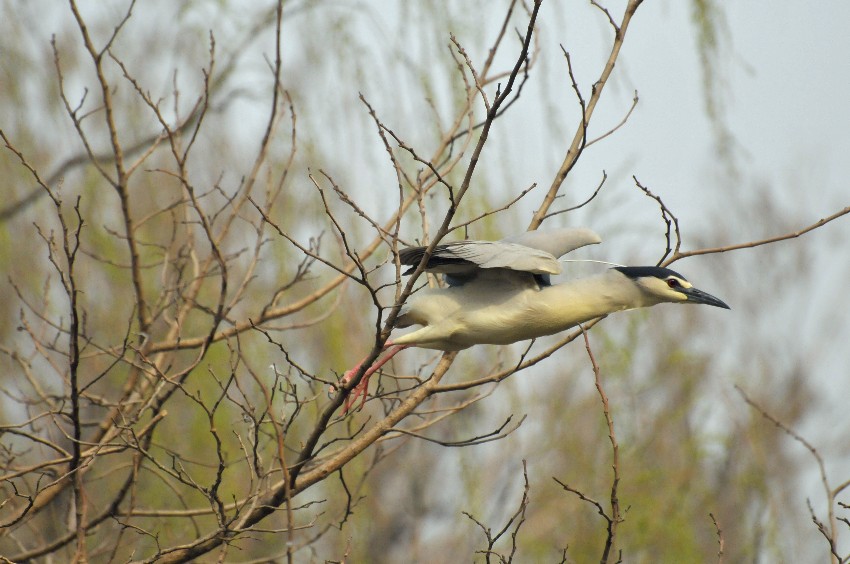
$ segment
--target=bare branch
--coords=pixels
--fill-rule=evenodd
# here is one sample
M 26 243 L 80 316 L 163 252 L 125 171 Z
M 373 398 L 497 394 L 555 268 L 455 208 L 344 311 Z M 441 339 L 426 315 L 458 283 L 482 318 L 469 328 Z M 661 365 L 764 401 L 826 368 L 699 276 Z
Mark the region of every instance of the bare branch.
M 591 196 L 581 203 L 575 206 L 549 213 L 543 217 L 543 221 L 553 216 L 577 210 L 587 205 L 594 200 L 601 190 L 607 178 L 607 173 L 603 170 L 603 176 L 597 187 L 591 195 Z
M 653 199 L 658 203 L 661 210 L 662 220 L 665 224 L 665 230 L 666 248 L 664 253 L 657 263 L 658 266 L 662 265 L 671 252 L 676 257 L 679 253 L 682 238 L 677 217 L 672 213 L 659 196 L 657 196 L 639 182 L 637 178 L 633 176 L 636 185 L 649 197 Z M 675 245 L 672 244 L 672 235 L 675 234 Z M 673 228 L 671 233 L 671 223 Z
M 724 540 L 723 536 L 722 531 L 715 517 L 712 513 L 708 513 L 714 526 L 718 544 L 718 551 L 717 555 L 718 557 L 717 564 L 722 564 L 723 560 L 724 548 Z
M 696 256 L 721 253 L 743 249 L 753 248 L 799 237 L 817 229 L 833 221 L 850 213 L 850 205 L 833 214 L 801 229 L 795 231 L 765 239 L 725 246 L 676 253 L 659 266 L 666 266 L 680 259 Z
M 815 460 L 819 471 L 821 483 L 826 495 L 828 511 L 828 527 L 823 525 L 815 516 L 810 504 L 809 507 L 812 518 L 820 531 L 829 542 L 832 551 L 836 556 L 834 540 L 836 532 L 834 511 L 835 495 L 829 484 L 824 461 L 822 457 L 812 444 L 794 430 L 787 426 L 769 413 L 757 403 L 749 397 L 739 385 L 735 384 L 735 388 L 741 396 L 744 401 L 764 418 L 772 423 L 779 429 L 805 447 Z
M 599 79 L 594 83 L 591 95 L 586 104 L 579 97 L 582 110 L 581 124 L 577 129 L 570 146 L 566 153 L 564 160 L 554 178 L 548 192 L 529 225 L 529 229 L 536 229 L 542 222 L 559 192 L 567 176 L 576 163 L 586 145 L 587 137 L 587 127 L 590 122 L 596 106 L 613 70 L 626 36 L 630 21 L 643 0 L 630 0 L 625 9 L 620 25 L 614 25 L 615 31 L 614 38 L 610 54 Z M 571 65 L 565 49 L 564 51 L 572 81 L 577 94 L 578 90 L 572 73 Z M 609 16 L 609 21 L 613 21 Z

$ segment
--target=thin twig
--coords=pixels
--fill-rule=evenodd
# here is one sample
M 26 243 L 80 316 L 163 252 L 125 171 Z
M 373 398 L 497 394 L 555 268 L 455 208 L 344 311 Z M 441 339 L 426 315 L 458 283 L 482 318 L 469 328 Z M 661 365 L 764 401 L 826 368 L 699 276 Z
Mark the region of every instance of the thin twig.
M 635 176 L 632 177 L 637 187 L 644 192 L 643 193 L 657 202 L 661 210 L 662 220 L 665 224 L 665 230 L 666 248 L 664 253 L 657 263 L 660 267 L 671 253 L 675 256 L 679 255 L 682 239 L 678 219 L 666 205 L 661 198 L 653 193 L 646 187 L 641 184 Z M 675 234 L 675 244 L 672 243 L 672 238 Z M 673 229 L 671 232 L 671 223 Z
M 593 84 L 591 96 L 585 105 L 582 98 L 579 99 L 582 110 L 581 122 L 575 133 L 572 141 L 543 201 L 529 224 L 529 229 L 536 229 L 542 222 L 556 198 L 568 174 L 572 170 L 586 145 L 587 139 L 587 127 L 590 122 L 597 104 L 614 68 L 626 36 L 629 25 L 642 0 L 630 0 L 625 8 L 623 17 L 619 25 L 614 24 L 609 12 L 603 9 L 615 30 L 611 51 L 603 69 L 597 81 Z M 566 49 L 563 49 L 573 83 L 575 83 Z M 578 95 L 577 83 L 574 87 Z
M 723 560 L 724 548 L 724 538 L 720 527 L 713 513 L 708 513 L 714 526 L 717 539 L 718 547 L 718 551 L 717 555 L 718 557 L 717 564 L 722 564 Z
M 725 246 L 701 249 L 676 253 L 659 266 L 666 266 L 680 259 L 695 256 L 721 253 L 743 249 L 753 248 L 799 237 L 817 229 L 833 221 L 850 213 L 850 205 L 837 212 L 803 228 L 780 235 L 764 239 L 743 243 Z
M 813 519 L 821 532 L 830 542 L 831 550 L 835 553 L 834 541 L 836 528 L 834 508 L 835 497 L 829 483 L 823 458 L 814 446 L 798 433 L 783 423 L 754 401 L 748 395 L 739 385 L 733 385 L 744 401 L 764 418 L 771 422 L 779 429 L 805 447 L 815 460 L 819 471 L 821 483 L 825 493 L 827 502 L 828 528 L 823 526 L 814 516 L 814 511 L 810 508 Z
M 607 426 L 612 449 L 612 466 L 613 474 L 610 495 L 611 515 L 608 521 L 607 536 L 601 559 L 602 564 L 608 564 L 614 556 L 613 552 L 616 547 L 617 526 L 622 520 L 619 504 L 618 489 L 620 479 L 619 470 L 619 447 L 615 432 L 613 418 L 611 413 L 607 396 L 602 386 L 600 370 L 592 351 L 587 332 L 582 325 L 579 325 L 585 342 L 585 347 L 593 369 L 596 388 L 600 397 Z M 616 561 L 620 560 L 619 555 Z

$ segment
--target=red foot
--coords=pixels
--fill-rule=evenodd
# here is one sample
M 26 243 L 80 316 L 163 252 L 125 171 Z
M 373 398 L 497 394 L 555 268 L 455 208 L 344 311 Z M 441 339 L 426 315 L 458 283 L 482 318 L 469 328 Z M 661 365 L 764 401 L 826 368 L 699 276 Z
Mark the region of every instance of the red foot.
M 343 407 L 343 414 L 347 413 L 352 406 L 356 401 L 358 397 L 362 396 L 361 409 L 364 405 L 368 397 L 368 387 L 370 376 L 377 371 L 396 354 L 407 347 L 409 345 L 400 345 L 394 346 L 388 341 L 384 347 L 392 347 L 383 358 L 378 359 L 375 363 L 364 372 L 363 376 L 357 386 L 352 389 Z M 364 359 L 353 368 L 345 372 L 340 381 L 343 385 L 349 382 L 365 361 Z
M 357 386 L 352 389 L 343 407 L 343 414 L 346 414 L 359 397 L 362 395 L 361 408 L 364 406 L 368 396 L 368 386 L 370 377 L 372 373 L 371 369 L 366 371 Z M 350 380 L 360 367 L 359 365 L 343 374 L 342 381 L 344 385 Z

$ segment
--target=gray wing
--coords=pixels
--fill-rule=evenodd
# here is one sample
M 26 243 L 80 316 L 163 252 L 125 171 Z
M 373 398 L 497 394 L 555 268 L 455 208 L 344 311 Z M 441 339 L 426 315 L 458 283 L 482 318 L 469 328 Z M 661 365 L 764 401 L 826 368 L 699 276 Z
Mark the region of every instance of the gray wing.
M 462 279 L 472 277 L 481 269 L 497 269 L 541 275 L 559 274 L 562 269 L 557 257 L 580 247 L 601 242 L 600 237 L 589 229 L 558 229 L 556 230 L 532 231 L 499 241 L 459 241 L 436 246 L 426 266 L 426 271 L 446 274 L 456 279 Z M 412 247 L 403 249 L 399 253 L 401 263 L 411 267 L 405 274 L 411 273 L 419 263 L 424 255 L 425 247 Z
M 556 258 L 550 253 L 519 244 L 496 241 L 469 241 L 451 242 L 436 246 L 426 266 L 428 272 L 454 275 L 469 275 L 480 269 L 504 269 L 535 274 L 558 274 L 562 269 Z M 412 267 L 405 274 L 412 272 L 422 259 L 426 247 L 403 248 L 399 253 L 401 263 Z
M 556 257 L 560 257 L 567 253 L 587 245 L 602 243 L 600 236 L 588 228 L 563 228 L 557 229 L 528 231 L 518 235 L 502 239 L 502 242 L 518 244 L 544 251 Z

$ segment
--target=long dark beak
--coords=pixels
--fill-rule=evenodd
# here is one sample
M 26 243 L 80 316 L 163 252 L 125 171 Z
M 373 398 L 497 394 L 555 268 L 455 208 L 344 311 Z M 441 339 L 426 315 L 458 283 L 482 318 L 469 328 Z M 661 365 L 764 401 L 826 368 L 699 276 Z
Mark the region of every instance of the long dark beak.
M 682 288 L 681 290 L 687 297 L 687 301 L 690 303 L 702 304 L 709 305 L 726 309 L 731 309 L 728 305 L 721 300 L 707 293 L 696 288 L 690 287 L 692 288 Z

